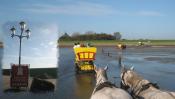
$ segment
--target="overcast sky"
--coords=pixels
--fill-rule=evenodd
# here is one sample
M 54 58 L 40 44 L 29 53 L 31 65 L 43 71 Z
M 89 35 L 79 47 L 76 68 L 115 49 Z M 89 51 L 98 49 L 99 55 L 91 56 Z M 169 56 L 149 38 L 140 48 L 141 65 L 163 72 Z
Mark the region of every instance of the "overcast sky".
M 118 32 L 122 32 L 122 38 L 127 39 L 141 39 L 139 38 L 148 39 L 175 39 L 175 5 L 175 0 L 0 0 L 0 41 L 4 41 L 5 45 L 4 55 L 4 59 L 5 67 L 9 67 L 10 62 L 18 62 L 18 54 L 19 46 L 18 44 L 19 42 L 17 38 L 10 38 L 10 33 L 9 29 L 14 25 L 18 30 L 19 28 L 18 23 L 22 20 L 26 22 L 28 26 L 31 30 L 31 37 L 29 40 L 23 39 L 22 50 L 22 54 L 23 58 L 22 62 L 27 63 L 31 63 L 31 67 L 46 66 L 54 67 L 56 63 L 56 56 L 57 52 L 56 47 L 56 43 L 58 36 L 66 32 L 70 34 L 74 32 L 81 32 L 83 33 L 87 31 L 104 32 L 109 33 Z

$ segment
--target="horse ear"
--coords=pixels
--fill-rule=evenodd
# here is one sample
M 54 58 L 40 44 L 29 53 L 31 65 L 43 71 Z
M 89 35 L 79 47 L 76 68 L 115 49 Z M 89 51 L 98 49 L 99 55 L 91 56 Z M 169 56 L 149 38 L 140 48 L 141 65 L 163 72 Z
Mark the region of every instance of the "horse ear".
M 104 70 L 107 70 L 108 68 L 108 66 L 105 66 Z
M 134 70 L 134 66 L 133 65 L 130 69 L 130 70 Z

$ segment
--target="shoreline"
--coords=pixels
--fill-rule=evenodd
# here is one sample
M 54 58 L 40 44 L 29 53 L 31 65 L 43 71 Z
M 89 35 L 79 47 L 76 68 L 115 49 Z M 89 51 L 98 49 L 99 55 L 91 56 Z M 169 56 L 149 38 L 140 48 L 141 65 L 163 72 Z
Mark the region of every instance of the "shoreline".
M 119 43 L 124 44 L 128 47 L 175 47 L 175 40 L 118 40 L 120 41 L 112 40 L 90 40 L 88 41 L 58 41 L 58 47 L 73 47 L 74 43 L 79 42 L 81 44 L 87 44 L 87 42 L 93 45 L 93 46 L 100 47 L 116 47 Z M 138 46 L 140 41 L 141 42 L 145 45 L 141 46 Z
M 126 45 L 128 49 L 129 48 L 166 48 L 167 47 L 171 48 L 175 48 L 175 45 L 145 45 L 141 46 L 133 45 Z M 113 44 L 109 45 L 105 44 L 98 44 L 96 45 L 94 44 L 95 47 L 117 47 L 117 45 Z M 58 45 L 58 48 L 66 48 L 69 47 L 67 48 L 72 47 L 73 49 L 73 45 Z

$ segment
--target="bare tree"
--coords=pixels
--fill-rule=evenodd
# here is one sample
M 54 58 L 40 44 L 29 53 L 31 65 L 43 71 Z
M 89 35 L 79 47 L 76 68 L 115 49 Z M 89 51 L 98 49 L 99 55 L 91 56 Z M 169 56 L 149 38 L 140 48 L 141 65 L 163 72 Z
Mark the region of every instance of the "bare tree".
M 114 32 L 113 34 L 116 40 L 120 40 L 122 36 L 120 32 Z
M 71 36 L 74 37 L 76 37 L 80 35 L 80 32 L 73 32 Z

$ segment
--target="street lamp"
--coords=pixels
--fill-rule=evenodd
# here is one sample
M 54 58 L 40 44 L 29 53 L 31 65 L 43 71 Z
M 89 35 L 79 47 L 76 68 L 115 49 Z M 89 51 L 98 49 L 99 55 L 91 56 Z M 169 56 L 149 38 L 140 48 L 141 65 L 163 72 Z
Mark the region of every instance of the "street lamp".
M 14 26 L 10 29 L 12 33 L 11 36 L 12 38 L 16 36 L 17 37 L 20 39 L 20 43 L 19 52 L 19 68 L 21 65 L 21 46 L 22 38 L 25 38 L 26 36 L 27 40 L 30 36 L 30 31 L 28 28 L 26 31 L 25 28 L 26 28 L 26 23 L 23 21 L 22 21 L 18 24 L 20 25 L 21 33 L 20 34 L 16 34 L 16 30 Z M 25 36 L 23 33 L 25 29 L 26 35 L 25 33 Z

